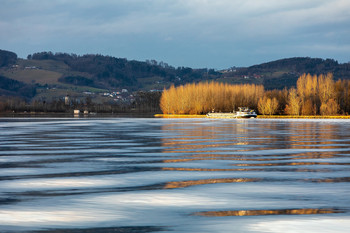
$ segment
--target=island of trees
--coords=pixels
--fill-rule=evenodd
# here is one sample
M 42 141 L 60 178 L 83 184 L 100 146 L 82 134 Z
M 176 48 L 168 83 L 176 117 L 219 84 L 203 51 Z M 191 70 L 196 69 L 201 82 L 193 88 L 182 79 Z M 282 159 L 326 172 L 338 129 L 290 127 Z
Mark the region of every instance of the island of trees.
M 205 114 L 209 112 L 231 112 L 237 110 L 238 107 L 245 106 L 257 110 L 259 114 L 266 115 L 272 115 L 276 114 L 283 115 L 301 115 L 305 116 L 310 115 L 348 115 L 350 111 L 350 80 L 339 80 L 335 82 L 331 73 L 318 75 L 303 74 L 298 78 L 296 87 L 286 88 L 282 90 L 265 90 L 263 85 L 247 84 L 234 85 L 215 82 L 207 82 L 195 83 L 177 86 L 173 86 L 163 91 L 160 101 L 160 106 L 163 114 Z

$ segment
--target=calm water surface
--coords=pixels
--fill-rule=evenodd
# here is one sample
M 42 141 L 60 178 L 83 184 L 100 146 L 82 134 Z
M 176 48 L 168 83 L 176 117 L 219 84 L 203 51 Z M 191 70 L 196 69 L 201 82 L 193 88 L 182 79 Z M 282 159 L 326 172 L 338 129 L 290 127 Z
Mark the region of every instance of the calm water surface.
M 247 120 L 119 118 L 109 119 L 19 119 L 1 118 L 0 123 L 0 232 L 237 232 L 350 232 L 350 121 L 342 120 L 273 120 L 251 119 Z

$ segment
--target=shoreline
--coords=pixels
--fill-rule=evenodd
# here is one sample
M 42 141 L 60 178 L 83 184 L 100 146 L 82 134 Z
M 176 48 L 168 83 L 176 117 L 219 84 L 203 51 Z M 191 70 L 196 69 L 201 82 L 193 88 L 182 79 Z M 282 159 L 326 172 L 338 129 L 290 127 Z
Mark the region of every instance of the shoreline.
M 329 116 L 314 115 L 308 116 L 302 116 L 284 115 L 258 115 L 257 118 L 266 119 L 350 119 L 350 116 L 341 115 Z
M 31 113 L 12 113 L 6 112 L 8 113 L 0 113 L 0 118 L 24 118 L 28 117 L 35 118 L 41 117 L 46 118 L 58 117 L 59 118 L 111 118 L 117 117 L 128 118 L 138 118 L 142 117 L 151 118 L 197 118 L 220 119 L 242 119 L 240 118 L 233 118 L 221 117 L 209 118 L 205 115 L 176 114 L 164 114 L 142 113 L 95 113 L 91 114 L 91 113 L 87 114 L 79 113 L 81 114 L 65 113 L 45 113 L 41 112 Z M 264 119 L 350 119 L 350 115 L 345 115 L 323 116 L 319 115 L 305 116 L 281 115 L 259 115 L 255 118 Z
M 206 115 L 194 115 L 178 114 L 155 114 L 154 117 L 159 118 L 206 118 Z
M 154 113 L 90 113 L 86 114 L 82 113 L 77 114 L 71 113 L 63 113 L 55 112 L 57 113 L 51 112 L 34 112 L 25 113 L 21 112 L 15 113 L 5 112 L 7 113 L 0 113 L 0 118 L 120 118 L 140 118 L 144 117 L 148 118 L 152 118 L 154 117 Z
M 332 116 L 322 116 L 318 115 L 306 116 L 302 116 L 284 115 L 258 115 L 257 118 L 262 119 L 350 119 L 350 116 L 345 116 L 340 115 Z M 194 115 L 176 114 L 155 114 L 154 117 L 159 118 L 207 118 L 206 115 Z M 213 119 L 238 119 L 236 118 L 232 118 L 219 117 L 215 118 L 210 118 Z

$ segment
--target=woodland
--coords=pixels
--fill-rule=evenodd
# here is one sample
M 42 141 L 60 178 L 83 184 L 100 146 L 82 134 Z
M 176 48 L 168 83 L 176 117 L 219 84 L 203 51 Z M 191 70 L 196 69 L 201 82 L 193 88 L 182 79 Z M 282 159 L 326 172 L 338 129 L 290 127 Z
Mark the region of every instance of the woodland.
M 177 86 L 173 86 L 163 91 L 160 101 L 160 105 L 161 109 L 164 114 L 205 114 L 209 112 L 232 112 L 243 106 L 257 110 L 259 114 L 266 115 L 301 115 L 305 116 L 312 115 L 348 115 L 350 112 L 350 80 L 342 80 L 334 81 L 331 73 L 318 75 L 303 74 L 298 78 L 296 87 L 286 88 L 282 90 L 265 90 L 263 85 L 247 84 L 234 85 L 215 82 L 207 82 L 195 83 Z

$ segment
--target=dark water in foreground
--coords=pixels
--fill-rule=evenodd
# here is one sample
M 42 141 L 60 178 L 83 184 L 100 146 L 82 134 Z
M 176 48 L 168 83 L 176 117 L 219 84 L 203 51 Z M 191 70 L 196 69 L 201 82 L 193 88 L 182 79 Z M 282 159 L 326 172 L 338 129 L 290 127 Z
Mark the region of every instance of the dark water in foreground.
M 264 120 L 260 119 L 238 120 L 182 119 L 142 119 L 130 118 L 108 119 L 4 119 L 0 120 L 0 232 L 293 232 L 350 232 L 350 121 L 342 120 Z

